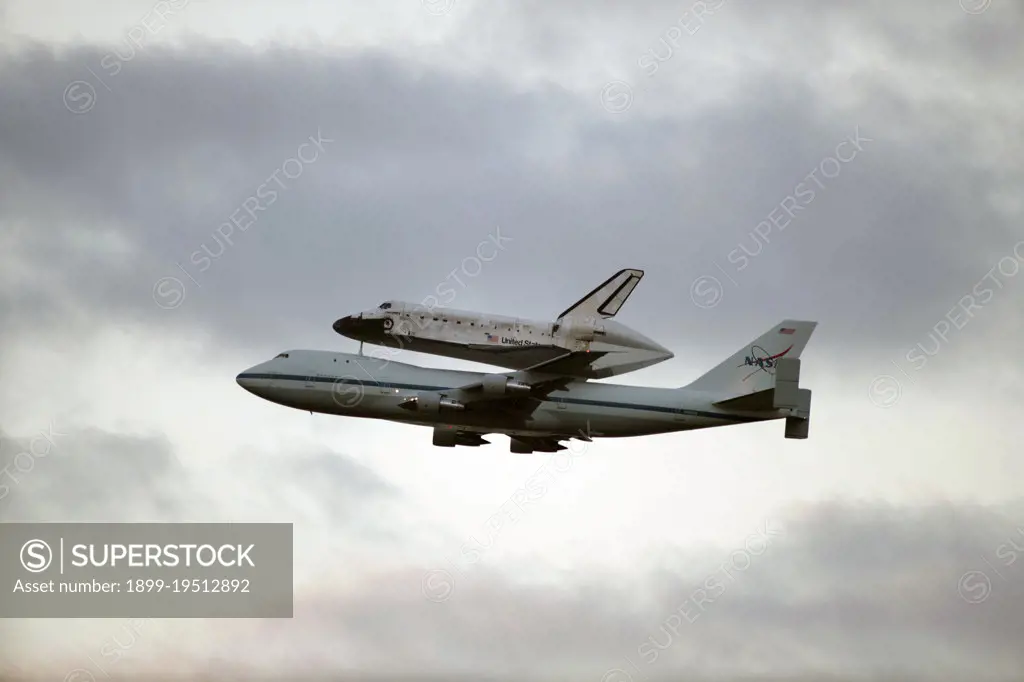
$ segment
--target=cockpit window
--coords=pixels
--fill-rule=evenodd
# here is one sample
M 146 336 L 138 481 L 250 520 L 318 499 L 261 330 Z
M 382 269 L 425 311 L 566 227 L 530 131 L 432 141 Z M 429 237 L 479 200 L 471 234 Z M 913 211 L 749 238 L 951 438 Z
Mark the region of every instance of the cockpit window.
M 379 309 L 390 309 L 393 305 L 389 302 L 385 302 L 381 304 L 380 303 Z
M 290 354 L 286 353 L 280 353 L 279 355 L 275 356 L 275 359 L 280 358 L 288 358 Z

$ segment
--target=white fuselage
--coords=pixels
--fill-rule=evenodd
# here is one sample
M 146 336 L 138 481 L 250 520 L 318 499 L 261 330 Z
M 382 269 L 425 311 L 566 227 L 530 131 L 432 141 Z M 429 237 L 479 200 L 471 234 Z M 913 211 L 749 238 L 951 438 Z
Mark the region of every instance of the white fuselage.
M 305 411 L 384 420 L 428 426 L 447 426 L 485 432 L 524 436 L 560 437 L 624 437 L 679 431 L 782 418 L 784 412 L 729 412 L 711 405 L 719 396 L 684 390 L 573 381 L 542 398 L 534 410 L 520 414 L 512 411 L 481 409 L 424 414 L 401 408 L 399 404 L 425 391 L 442 393 L 481 380 L 483 373 L 426 368 L 362 355 L 295 349 L 240 373 L 236 380 L 246 390 L 269 401 Z
M 383 303 L 381 308 L 342 318 L 334 323 L 335 331 L 350 338 L 378 345 L 516 369 L 524 369 L 570 352 L 589 352 L 595 354 L 595 360 L 576 374 L 580 378 L 606 378 L 650 366 L 674 357 L 673 353 L 658 343 L 614 320 L 597 318 L 579 319 L 567 318 L 553 323 L 450 309 L 431 309 L 398 301 Z

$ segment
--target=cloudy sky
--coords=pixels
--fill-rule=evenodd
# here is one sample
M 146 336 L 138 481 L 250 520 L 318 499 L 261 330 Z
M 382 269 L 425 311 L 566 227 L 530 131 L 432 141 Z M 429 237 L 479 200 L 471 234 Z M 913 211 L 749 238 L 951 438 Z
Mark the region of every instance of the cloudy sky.
M 275 621 L 4 620 L 0 673 L 84 682 L 144 674 L 387 675 L 409 679 L 492 678 L 610 682 L 803 678 L 1009 680 L 1024 677 L 1024 473 L 1020 344 L 1024 321 L 1021 89 L 1023 6 L 1010 0 L 833 3 L 649 2 L 406 0 L 400 2 L 187 0 L 0 0 L 0 462 L 18 477 L 0 503 L 3 521 L 278 521 L 295 523 L 295 618 Z M 422 302 L 446 282 L 458 292 L 451 306 L 548 320 L 615 270 L 642 267 L 647 275 L 617 318 L 674 350 L 674 360 L 618 378 L 621 383 L 681 387 L 783 317 L 820 321 L 804 356 L 802 384 L 815 390 L 810 440 L 787 441 L 780 422 L 591 444 L 558 457 L 509 454 L 505 437 L 484 449 L 437 450 L 427 429 L 312 415 L 263 402 L 235 385 L 235 374 L 288 348 L 356 350 L 330 329 L 335 318 L 393 298 Z M 544 495 L 519 509 L 512 502 L 530 479 L 543 481 Z M 113 666 L 98 653 L 115 637 L 134 644 Z M 444 367 L 481 367 L 405 352 L 404 361 Z M 504 247 L 478 270 L 471 260 L 482 241 Z

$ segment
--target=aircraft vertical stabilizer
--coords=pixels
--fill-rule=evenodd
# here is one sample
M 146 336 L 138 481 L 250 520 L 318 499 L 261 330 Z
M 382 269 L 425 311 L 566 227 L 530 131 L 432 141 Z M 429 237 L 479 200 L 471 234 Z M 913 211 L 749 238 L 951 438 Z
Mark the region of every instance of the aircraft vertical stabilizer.
M 785 416 L 785 439 L 808 439 L 812 391 L 799 387 L 801 353 L 818 323 L 811 321 L 784 320 L 750 344 L 685 388 L 704 391 L 720 397 L 713 405 L 718 408 L 736 412 L 782 412 Z
M 756 339 L 738 350 L 727 359 L 684 388 L 719 395 L 723 399 L 732 399 L 777 387 L 777 372 L 781 360 L 798 360 L 817 324 L 813 321 L 783 320 Z
M 558 316 L 558 320 L 569 317 L 581 320 L 592 319 L 606 319 L 614 317 L 624 304 L 644 275 L 644 271 L 637 269 L 623 269 L 618 272 L 567 309 Z

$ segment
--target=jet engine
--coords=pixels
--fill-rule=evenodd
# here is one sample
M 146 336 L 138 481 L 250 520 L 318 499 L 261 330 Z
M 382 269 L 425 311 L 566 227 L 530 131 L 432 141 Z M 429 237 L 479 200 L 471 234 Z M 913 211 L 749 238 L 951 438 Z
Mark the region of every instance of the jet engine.
M 511 438 L 510 445 L 510 452 L 518 454 L 530 454 L 534 452 L 534 448 L 531 444 L 515 438 Z
M 507 394 L 529 394 L 532 389 L 528 384 L 497 374 L 489 374 L 484 377 L 482 381 L 484 394 L 490 396 L 499 396 Z
M 544 443 L 534 440 L 527 440 L 511 436 L 510 439 L 510 452 L 520 454 L 529 454 L 535 452 L 554 452 L 568 449 L 560 443 Z
M 432 414 L 450 410 L 465 410 L 465 405 L 458 401 L 442 397 L 439 394 L 431 392 L 424 392 L 406 400 L 398 405 L 403 409 L 419 411 Z
M 443 426 L 439 425 L 434 427 L 433 434 L 433 445 L 441 447 L 451 447 L 460 446 L 477 447 L 492 444 L 483 438 L 480 433 L 461 431 L 451 426 Z
M 458 431 L 452 429 L 440 427 L 435 427 L 433 431 L 433 445 L 440 447 L 455 447 L 458 443 Z

